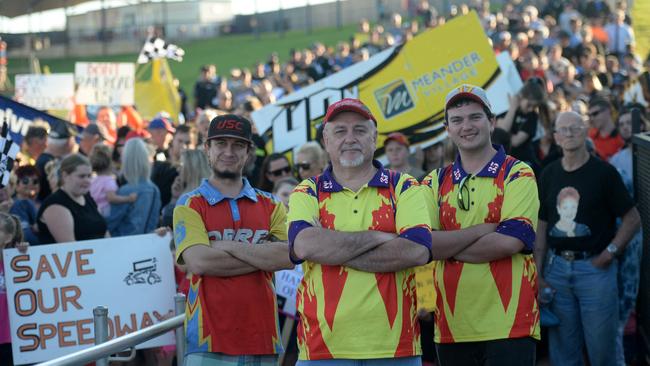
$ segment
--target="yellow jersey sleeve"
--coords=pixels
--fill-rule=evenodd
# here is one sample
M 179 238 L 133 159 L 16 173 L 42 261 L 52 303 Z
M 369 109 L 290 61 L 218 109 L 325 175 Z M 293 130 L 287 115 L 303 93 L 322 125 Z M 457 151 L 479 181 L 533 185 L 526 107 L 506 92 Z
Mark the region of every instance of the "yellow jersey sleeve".
M 174 240 L 176 248 L 176 262 L 179 264 L 184 264 L 182 253 L 188 248 L 195 245 L 210 245 L 207 231 L 199 213 L 187 205 L 180 205 L 175 207 L 173 214 Z
M 270 230 L 270 234 L 277 238 L 278 240 L 285 241 L 287 240 L 287 215 L 286 210 L 284 204 L 278 201 L 271 215 Z
M 421 186 L 416 179 L 407 174 L 402 174 L 395 188 L 397 198 L 396 203 L 396 212 L 395 223 L 397 232 L 399 236 L 407 239 L 424 246 L 430 251 L 431 249 L 431 219 L 427 207 L 425 197 L 425 187 Z
M 522 162 L 516 162 L 510 172 L 504 183 L 504 199 L 501 211 L 501 220 L 497 228 L 496 232 L 517 238 L 523 242 L 527 250 L 532 251 L 535 239 L 535 231 L 537 226 L 539 207 L 538 191 L 535 176 L 533 170 L 526 164 Z
M 440 230 L 441 228 L 439 217 L 438 196 L 438 189 L 439 191 L 438 183 L 439 179 L 437 174 L 440 174 L 440 170 L 436 169 L 429 173 L 423 180 L 421 184 L 424 188 L 424 192 L 423 196 L 426 204 L 426 209 L 429 215 L 431 220 L 430 225 L 433 230 Z

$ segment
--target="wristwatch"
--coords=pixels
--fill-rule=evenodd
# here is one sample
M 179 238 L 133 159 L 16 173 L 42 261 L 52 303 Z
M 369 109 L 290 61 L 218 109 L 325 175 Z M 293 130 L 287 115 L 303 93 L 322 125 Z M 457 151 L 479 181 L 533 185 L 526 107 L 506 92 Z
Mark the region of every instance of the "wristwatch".
M 615 244 L 611 243 L 606 247 L 607 252 L 608 252 L 613 255 L 616 255 L 619 249 Z

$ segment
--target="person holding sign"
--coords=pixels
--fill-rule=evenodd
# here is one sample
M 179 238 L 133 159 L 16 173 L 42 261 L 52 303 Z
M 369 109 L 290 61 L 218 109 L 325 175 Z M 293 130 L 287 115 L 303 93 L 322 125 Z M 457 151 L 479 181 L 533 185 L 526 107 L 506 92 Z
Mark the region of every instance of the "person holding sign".
M 439 362 L 442 366 L 489 365 L 535 365 L 536 340 L 540 339 L 540 315 L 536 299 L 537 281 L 536 269 L 532 254 L 539 204 L 537 188 L 534 173 L 528 165 L 506 154 L 501 146 L 491 144 L 490 134 L 494 130 L 496 121 L 486 94 L 482 88 L 470 85 L 462 85 L 447 94 L 445 106 L 445 126 L 450 138 L 458 148 L 459 155 L 453 163 L 443 168 L 432 171 L 422 182 L 429 188 L 427 196 L 432 217 L 432 252 L 435 262 L 434 277 L 437 299 L 435 312 L 436 330 L 435 339 Z
M 235 114 L 215 117 L 210 123 L 205 148 L 212 171 L 211 178 L 203 180 L 199 187 L 183 195 L 178 199 L 173 216 L 177 263 L 186 265 L 192 276 L 186 308 L 186 333 L 187 345 L 185 366 L 254 364 L 259 366 L 276 365 L 282 348 L 278 322 L 276 297 L 273 285 L 273 271 L 294 268 L 289 259 L 286 238 L 286 209 L 280 201 L 269 193 L 253 188 L 242 173 L 250 152 L 253 147 L 251 122 Z
M 299 366 L 318 365 L 389 365 L 400 366 L 421 365 L 420 334 L 416 313 L 416 282 L 412 267 L 425 264 L 430 257 L 430 220 L 422 188 L 413 177 L 384 168 L 380 162 L 373 159 L 377 141 L 376 119 L 360 100 L 347 98 L 330 105 L 323 120 L 325 148 L 331 159 L 331 164 L 322 174 L 305 180 L 297 186 L 290 198 L 288 220 L 291 259 L 296 263 L 303 263 L 304 276 L 297 293 Z

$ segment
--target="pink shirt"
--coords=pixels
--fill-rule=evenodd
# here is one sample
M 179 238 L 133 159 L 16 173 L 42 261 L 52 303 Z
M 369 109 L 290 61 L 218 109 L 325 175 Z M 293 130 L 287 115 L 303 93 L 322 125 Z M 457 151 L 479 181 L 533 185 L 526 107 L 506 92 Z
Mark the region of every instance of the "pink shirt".
M 99 175 L 94 177 L 91 183 L 90 189 L 90 193 L 92 197 L 95 201 L 98 207 L 99 212 L 105 217 L 109 216 L 110 210 L 110 205 L 107 199 L 107 192 L 116 192 L 118 188 L 116 181 L 114 176 L 110 175 L 106 176 L 101 176 Z
M 4 273 L 4 268 L 0 250 L 0 344 L 11 343 L 11 339 L 10 332 L 8 303 L 7 292 Z

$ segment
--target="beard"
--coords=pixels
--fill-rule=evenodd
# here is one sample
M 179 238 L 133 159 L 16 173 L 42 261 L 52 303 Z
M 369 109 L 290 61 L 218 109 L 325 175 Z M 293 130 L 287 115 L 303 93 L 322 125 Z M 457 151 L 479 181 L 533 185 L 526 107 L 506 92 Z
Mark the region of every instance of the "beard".
M 230 172 L 226 171 L 221 171 L 214 169 L 213 168 L 213 173 L 215 177 L 219 179 L 232 180 L 236 180 L 241 179 L 241 173 Z
M 341 158 L 339 159 L 341 166 L 345 167 L 346 168 L 351 168 L 358 167 L 362 165 L 364 161 L 364 157 L 365 156 L 361 155 L 354 159 L 345 159 Z

